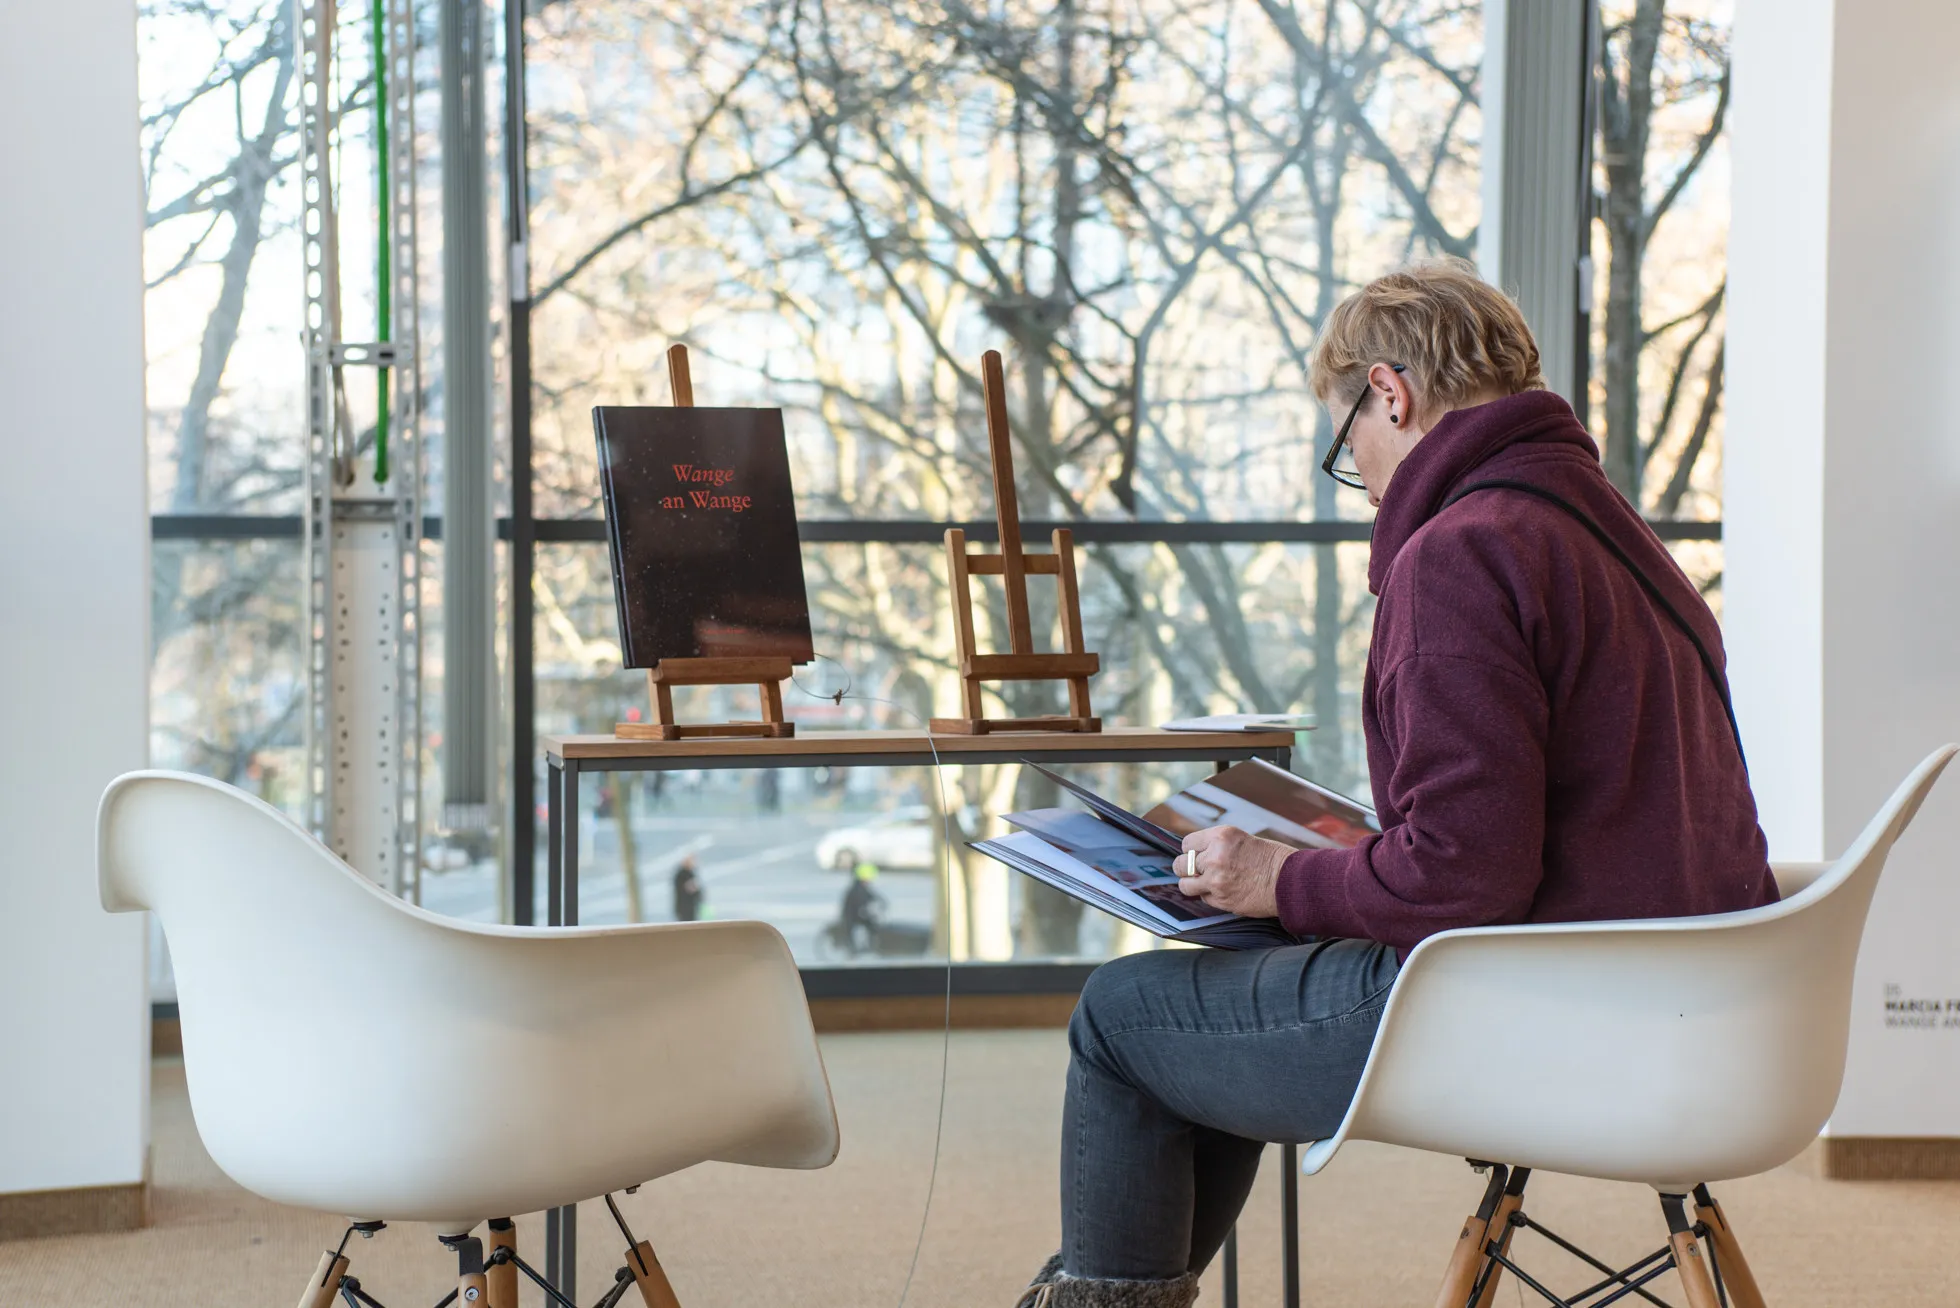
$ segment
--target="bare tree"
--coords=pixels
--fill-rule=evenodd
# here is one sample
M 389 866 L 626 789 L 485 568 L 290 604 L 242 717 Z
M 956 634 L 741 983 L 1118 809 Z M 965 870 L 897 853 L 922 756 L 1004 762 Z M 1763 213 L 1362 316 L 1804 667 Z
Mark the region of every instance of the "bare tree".
M 153 186 L 177 121 L 209 97 L 228 94 L 232 101 L 237 150 L 219 169 L 189 183 L 159 204 L 153 194 L 145 225 L 154 228 L 196 215 L 204 220 L 184 244 L 182 253 L 149 284 L 158 287 L 202 261 L 206 247 L 229 228 L 218 263 L 221 284 L 202 333 L 196 372 L 178 419 L 174 454 L 175 484 L 169 503 L 174 512 L 195 512 L 209 507 L 207 496 L 222 498 L 225 487 L 207 486 L 211 413 L 242 323 L 251 271 L 264 237 L 266 198 L 271 182 L 292 157 L 289 99 L 295 66 L 289 4 L 277 3 L 231 17 L 235 36 L 224 45 L 225 53 L 251 35 L 260 39 L 237 58 L 224 58 L 201 85 L 146 116 L 148 174 Z M 262 67 L 271 70 L 256 125 L 247 121 L 243 85 Z
M 780 0 L 730 15 L 725 8 L 563 6 L 535 20 L 538 305 L 537 343 L 543 483 L 565 510 L 588 511 L 593 483 L 580 399 L 636 391 L 664 339 L 684 333 L 720 384 L 798 412 L 799 479 L 809 506 L 822 515 L 953 518 L 985 513 L 988 485 L 976 363 L 987 345 L 1008 353 L 1023 509 L 1031 517 L 1177 519 L 1336 514 L 1333 485 L 1318 486 L 1312 451 L 1329 433 L 1304 380 L 1316 323 L 1354 283 L 1421 250 L 1466 250 L 1475 236 L 1475 35 L 1473 16 L 1433 0 L 1285 4 L 1274 0 L 1165 0 L 1140 6 L 1073 0 L 981 7 L 957 1 L 903 9 L 848 0 Z M 1360 781 L 1341 678 L 1364 644 L 1358 549 L 1182 545 L 1094 548 L 1084 601 L 1104 649 L 1144 652 L 1149 664 L 1110 659 L 1098 696 L 1146 719 L 1225 706 L 1319 709 L 1315 767 L 1338 785 Z M 872 549 L 819 551 L 812 595 L 862 656 L 904 670 L 944 666 L 947 598 L 931 552 Z M 1075 938 L 1074 909 L 1030 893 L 1023 946 L 1064 951 Z M 1007 688 L 1007 712 L 1046 711 L 1051 688 Z M 872 592 L 855 583 L 871 557 L 902 559 Z M 982 629 L 1003 630 L 997 594 L 987 595 Z
M 1634 0 L 1608 16 L 1600 74 L 1599 218 L 1609 255 L 1601 334 L 1605 465 L 1610 478 L 1633 502 L 1670 516 L 1677 512 L 1708 439 L 1720 398 L 1722 281 L 1694 308 L 1659 325 L 1649 325 L 1645 315 L 1647 287 L 1654 275 L 1648 255 L 1658 229 L 1680 203 L 1723 135 L 1731 90 L 1726 31 L 1703 18 L 1668 11 L 1667 0 Z M 1650 464 L 1670 435 L 1685 382 L 1695 369 L 1702 370 L 1704 402 L 1670 469 L 1658 470 L 1662 489 L 1651 500 L 1646 494 Z M 1699 106 L 1713 100 L 1704 117 L 1677 149 L 1662 149 L 1656 121 L 1668 111 Z M 1647 404 L 1655 375 L 1663 377 L 1657 413 Z M 1643 407 L 1651 412 L 1651 424 L 1643 432 Z
M 270 197 L 296 159 L 292 107 L 296 66 L 289 4 L 272 0 L 227 4 L 188 0 L 150 0 L 139 12 L 147 47 L 177 56 L 146 64 L 142 146 L 147 198 L 146 283 L 154 304 L 199 305 L 202 319 L 152 315 L 151 358 L 165 358 L 194 340 L 195 362 L 174 407 L 153 380 L 154 463 L 167 474 L 158 499 L 173 514 L 260 511 L 297 487 L 300 452 L 277 428 L 265 429 L 258 395 L 240 393 L 232 368 L 268 238 L 291 221 L 275 211 Z M 293 550 L 276 542 L 159 542 L 153 570 L 153 677 L 158 743 L 170 761 L 278 795 L 282 779 L 269 751 L 298 743 L 299 581 Z M 181 56 L 200 51 L 206 62 L 184 66 Z
M 1331 432 L 1304 379 L 1318 322 L 1355 284 L 1415 254 L 1472 249 L 1476 227 L 1478 13 L 1460 0 L 1038 0 L 892 7 L 861 0 L 769 0 L 735 8 L 702 0 L 543 6 L 533 17 L 538 489 L 545 514 L 591 512 L 595 488 L 585 410 L 594 399 L 658 398 L 658 351 L 685 335 L 712 396 L 789 407 L 806 510 L 822 516 L 984 517 L 989 490 L 975 360 L 990 345 L 1008 352 L 1024 506 L 1030 518 L 1158 520 L 1342 515 L 1345 504 L 1312 467 Z M 146 90 L 144 157 L 152 196 L 149 277 L 158 297 L 199 287 L 194 356 L 179 403 L 157 410 L 161 503 L 176 512 L 245 510 L 281 503 L 298 484 L 299 449 L 240 405 L 255 381 L 233 375 L 293 161 L 293 46 L 284 0 L 145 0 L 144 22 L 200 29 L 209 69 Z M 1729 92 L 1725 32 L 1683 0 L 1627 0 L 1609 9 L 1602 76 L 1601 229 L 1610 256 L 1599 323 L 1608 470 L 1655 513 L 1678 513 L 1719 441 L 1724 298 L 1719 272 L 1686 304 L 1655 298 L 1653 252 L 1721 141 Z M 1310 766 L 1337 786 L 1362 784 L 1353 690 L 1370 612 L 1358 546 L 1158 544 L 1091 548 L 1084 601 L 1106 663 L 1098 703 L 1138 720 L 1229 706 L 1316 711 Z M 172 746 L 222 774 L 245 775 L 293 734 L 293 698 L 265 691 L 297 655 L 297 579 L 277 548 L 158 552 L 159 694 L 187 697 Z M 915 699 L 947 694 L 948 597 L 935 550 L 830 545 L 809 552 L 820 645 Z M 614 714 L 621 688 L 596 676 L 617 664 L 602 560 L 586 550 L 541 565 L 542 663 L 560 659 L 580 676 L 540 687 L 546 705 L 582 720 Z M 1022 947 L 1059 951 L 1076 938 L 1071 910 L 1031 895 Z M 1012 774 L 974 769 L 965 804 L 1007 803 Z M 1044 711 L 1046 688 L 1009 690 L 1007 712 Z M 998 595 L 987 596 L 982 624 L 1003 630 Z M 225 687 L 206 674 L 219 664 L 242 673 Z

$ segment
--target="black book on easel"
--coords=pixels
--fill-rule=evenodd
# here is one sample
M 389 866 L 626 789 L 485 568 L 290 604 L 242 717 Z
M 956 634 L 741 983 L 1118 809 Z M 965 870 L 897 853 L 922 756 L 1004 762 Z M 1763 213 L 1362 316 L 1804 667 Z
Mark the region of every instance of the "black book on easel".
M 616 724 L 616 736 L 667 740 L 716 735 L 789 736 L 794 726 L 783 719 L 779 683 L 814 655 L 787 449 L 780 409 L 694 408 L 685 348 L 677 344 L 667 352 L 676 405 L 594 408 L 594 420 L 624 666 L 647 669 L 655 722 Z M 761 721 L 681 726 L 673 717 L 673 685 L 756 684 L 763 698 Z
M 664 659 L 716 657 L 788 657 L 793 663 L 812 660 L 813 644 L 781 410 L 771 409 L 640 406 L 595 408 L 594 417 L 624 665 L 648 669 Z

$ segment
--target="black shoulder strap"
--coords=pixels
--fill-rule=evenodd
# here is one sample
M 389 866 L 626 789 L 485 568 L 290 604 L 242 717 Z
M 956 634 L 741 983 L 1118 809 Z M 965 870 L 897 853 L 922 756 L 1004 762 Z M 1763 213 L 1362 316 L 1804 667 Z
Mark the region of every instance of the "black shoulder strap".
M 1490 489 L 1512 490 L 1531 495 L 1557 507 L 1583 526 L 1614 557 L 1627 569 L 1654 603 L 1688 638 L 1718 695 L 1746 770 L 1747 765 L 1739 729 L 1726 680 L 1715 664 L 1705 645 L 1684 617 L 1631 558 L 1597 523 L 1569 501 L 1549 490 L 1531 483 L 1510 479 L 1489 479 L 1472 483 L 1457 490 L 1440 508 L 1446 509 L 1469 494 Z

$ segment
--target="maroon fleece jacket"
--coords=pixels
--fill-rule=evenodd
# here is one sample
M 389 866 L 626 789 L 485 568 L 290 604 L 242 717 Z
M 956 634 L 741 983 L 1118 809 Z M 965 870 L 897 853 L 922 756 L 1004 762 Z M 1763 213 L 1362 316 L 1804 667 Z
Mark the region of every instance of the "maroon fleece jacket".
M 1749 782 L 1720 698 L 1690 642 L 1601 543 L 1556 506 L 1515 490 L 1481 490 L 1444 509 L 1454 489 L 1490 477 L 1526 481 L 1554 492 L 1586 513 L 1633 559 L 1692 626 L 1719 668 L 1724 666 L 1720 626 L 1652 530 L 1605 478 L 1596 446 L 1562 398 L 1536 390 L 1448 414 L 1415 445 L 1384 493 L 1373 532 L 1368 584 L 1378 599 L 1364 685 L 1363 722 L 1374 798 L 1383 832 L 1350 850 L 1303 850 L 1288 857 L 1277 883 L 1280 920 L 1294 934 L 1374 939 L 1406 953 L 1430 933 L 1467 926 L 1705 914 L 1756 907 L 1778 898 Z

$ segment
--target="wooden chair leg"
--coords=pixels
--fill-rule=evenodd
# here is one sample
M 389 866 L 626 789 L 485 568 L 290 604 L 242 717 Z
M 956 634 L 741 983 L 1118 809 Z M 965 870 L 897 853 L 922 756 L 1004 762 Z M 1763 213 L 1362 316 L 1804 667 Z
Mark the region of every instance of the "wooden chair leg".
M 518 1287 L 519 1272 L 514 1260 L 500 1263 L 490 1263 L 485 1272 L 489 1308 L 519 1308 Z M 499 1248 L 507 1248 L 515 1255 L 517 1243 L 514 1223 L 508 1218 L 498 1218 L 488 1222 L 488 1247 L 492 1256 Z
M 1707 1228 L 1706 1242 L 1710 1246 L 1725 1289 L 1734 1308 L 1766 1308 L 1766 1303 L 1738 1242 L 1720 1206 L 1704 1184 L 1694 1190 L 1696 1219 Z
M 1669 1241 L 1684 1294 L 1690 1308 L 1721 1308 L 1707 1265 L 1702 1257 L 1700 1246 L 1684 1211 L 1684 1195 L 1661 1194 L 1660 1198 L 1669 1228 Z
M 1498 1252 L 1506 1253 L 1515 1228 L 1511 1224 L 1511 1216 L 1521 1209 L 1523 1192 L 1530 1175 L 1530 1168 L 1514 1168 L 1487 1227 L 1486 1245 L 1495 1244 Z M 1475 1308 L 1492 1308 L 1503 1270 L 1492 1261 L 1482 1292 L 1475 1301 Z
M 480 1308 L 488 1303 L 488 1286 L 482 1242 L 474 1237 L 465 1237 L 452 1240 L 446 1237 L 443 1242 L 451 1247 L 458 1255 L 457 1308 Z
M 298 1301 L 297 1308 L 330 1308 L 338 1293 L 339 1284 L 349 1265 L 349 1261 L 345 1256 L 334 1251 L 328 1251 L 323 1254 L 306 1290 Z
M 1477 1274 L 1484 1261 L 1484 1250 L 1490 1223 L 1504 1192 L 1508 1171 L 1504 1165 L 1490 1167 L 1486 1190 L 1477 1210 L 1466 1219 L 1451 1255 L 1435 1308 L 1465 1308 L 1469 1305 Z
M 679 1302 L 664 1271 L 648 1242 L 639 1240 L 626 1254 L 626 1264 L 635 1279 L 646 1308 L 680 1308 Z

